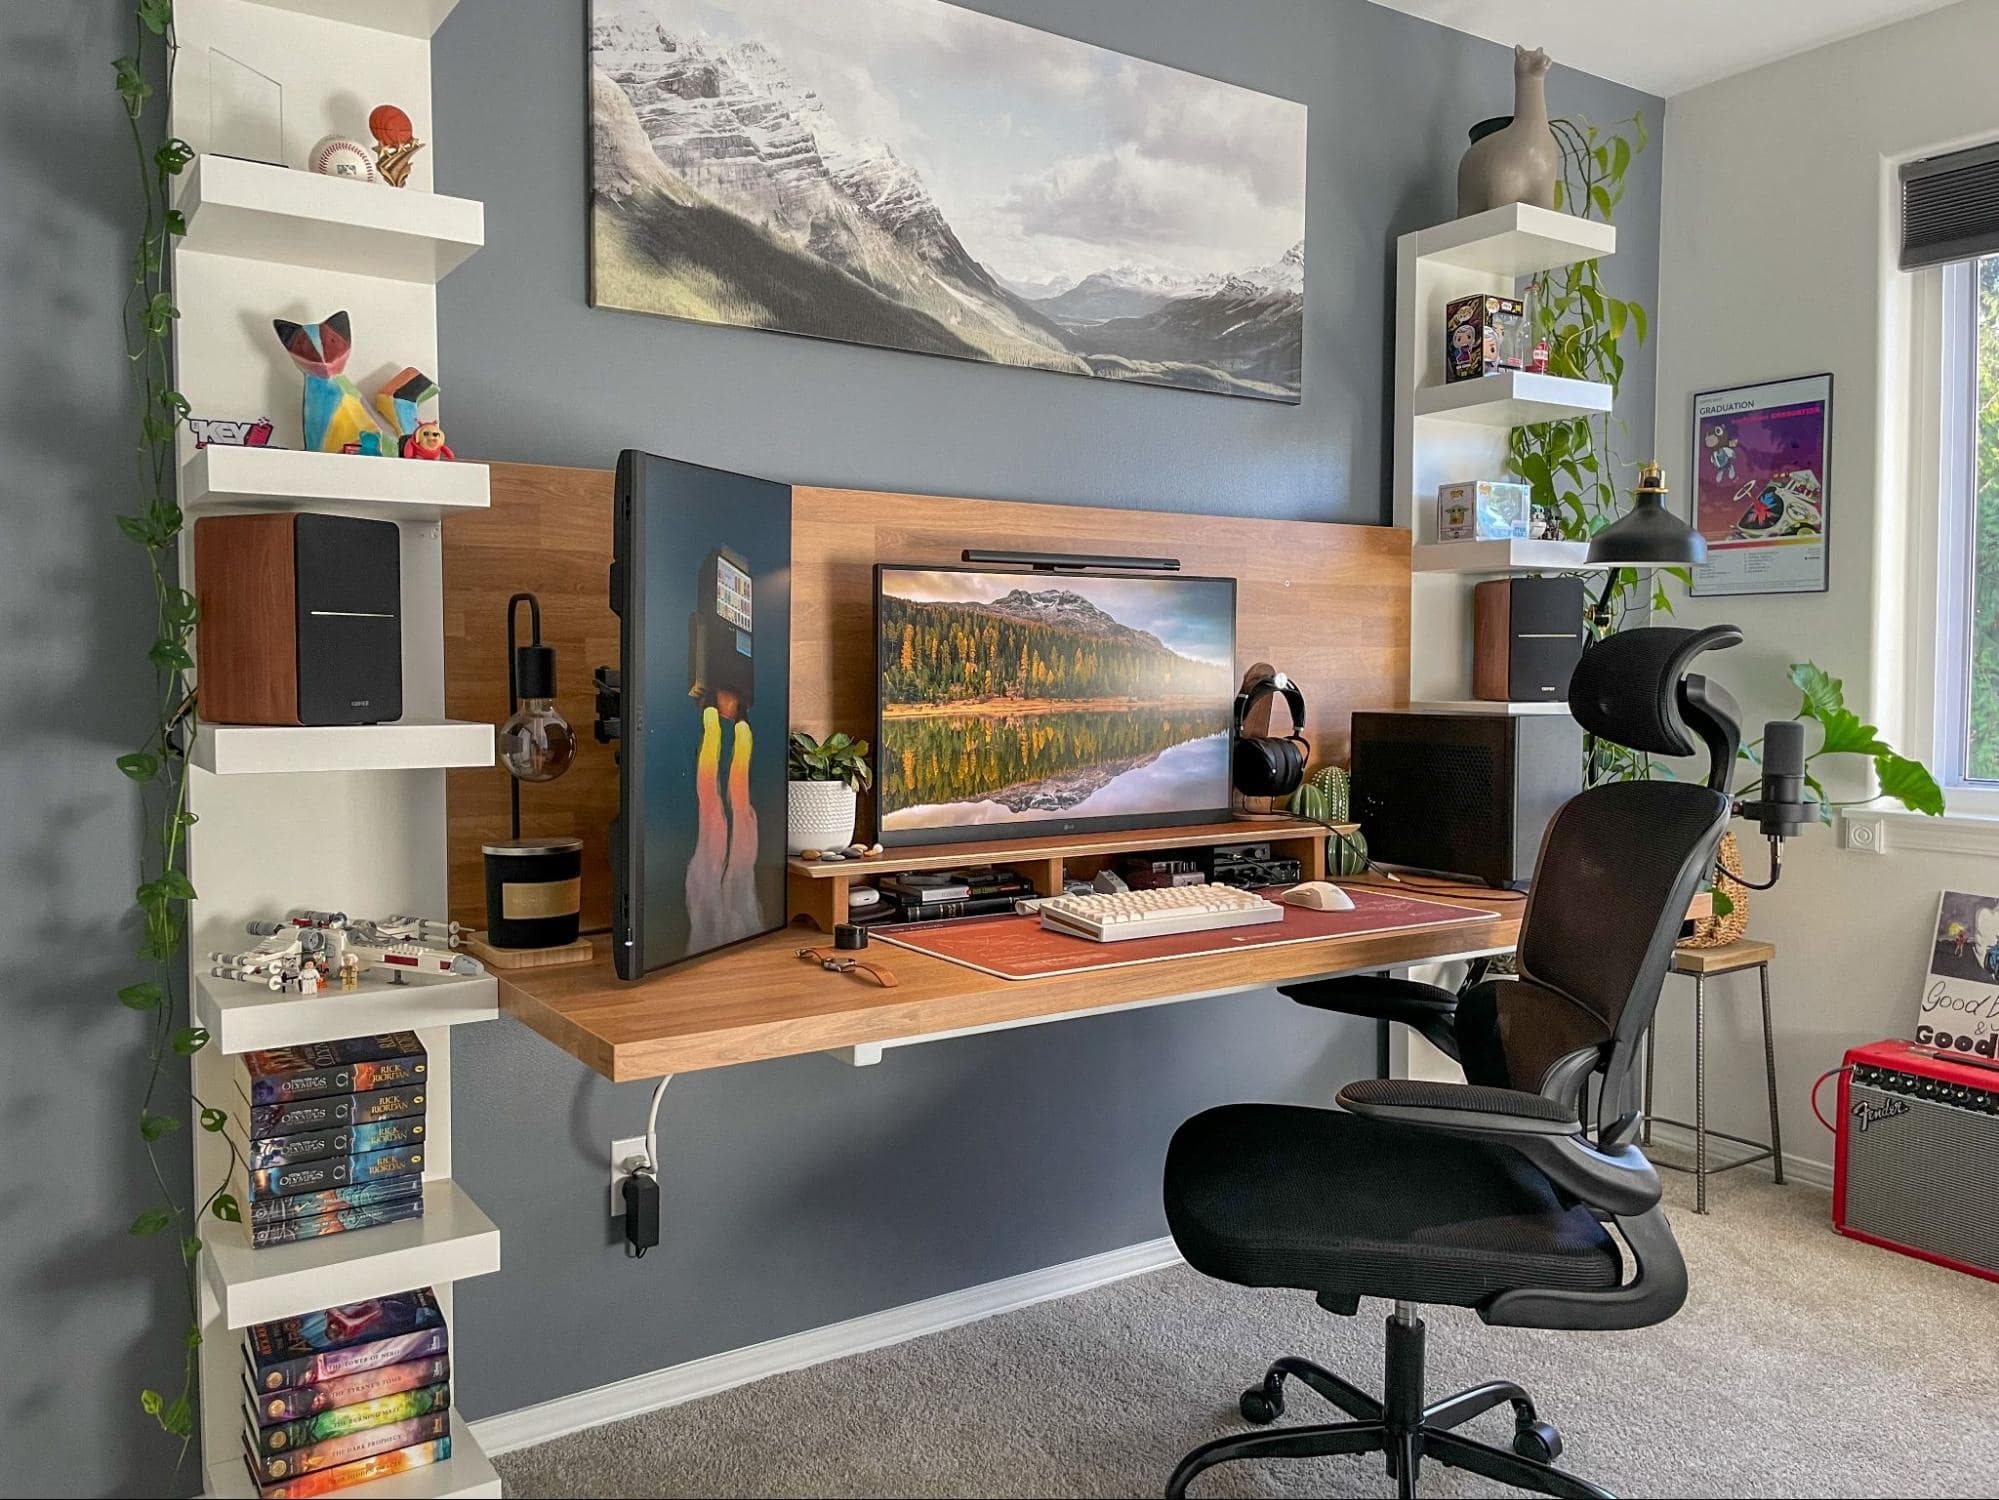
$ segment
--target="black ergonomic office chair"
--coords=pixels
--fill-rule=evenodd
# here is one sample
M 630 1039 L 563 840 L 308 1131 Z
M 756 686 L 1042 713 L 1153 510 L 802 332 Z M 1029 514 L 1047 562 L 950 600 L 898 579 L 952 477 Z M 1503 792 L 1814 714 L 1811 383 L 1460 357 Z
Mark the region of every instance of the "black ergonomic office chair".
M 1570 709 L 1588 733 L 1655 755 L 1709 754 L 1708 782 L 1631 781 L 1587 789 L 1558 810 L 1543 843 L 1517 946 L 1519 978 L 1485 982 L 1460 995 L 1407 981 L 1362 976 L 1286 988 L 1301 1004 L 1409 1024 L 1462 1063 L 1467 1084 L 1375 1079 L 1343 1088 L 1343 1111 L 1265 1104 L 1226 1105 L 1189 1119 L 1174 1136 L 1165 1166 L 1165 1207 L 1174 1242 L 1196 1270 L 1241 1285 L 1311 1290 L 1327 1311 L 1352 1316 L 1362 1295 L 1393 1299 L 1381 1400 L 1303 1358 L 1281 1357 L 1239 1401 L 1243 1417 L 1261 1426 L 1283 1414 L 1285 1381 L 1295 1378 L 1355 1420 L 1239 1434 L 1194 1449 L 1173 1474 L 1166 1494 L 1178 1497 L 1200 1471 L 1230 1460 L 1382 1452 L 1401 1496 L 1412 1496 L 1423 1457 L 1528 1490 L 1555 1496 L 1604 1496 L 1608 1492 L 1552 1467 L 1561 1439 L 1517 1384 L 1496 1380 L 1426 1406 L 1422 1302 L 1474 1308 L 1488 1325 L 1584 1330 L 1643 1328 L 1674 1315 L 1686 1297 L 1686 1270 L 1661 1208 L 1659 1177 L 1634 1144 L 1640 1119 L 1624 1107 L 1637 1044 L 1650 1022 L 1686 908 L 1713 860 L 1732 806 L 1726 790 L 1740 740 L 1733 701 L 1686 667 L 1703 651 L 1741 642 L 1732 625 L 1697 631 L 1655 628 L 1622 632 L 1588 648 L 1571 682 Z M 1506 1402 L 1516 1414 L 1512 1452 L 1470 1439 L 1452 1429 Z M 1613 1226 L 1636 1263 L 1627 1281 Z M 1583 1123 L 1595 1080 L 1595 1129 Z

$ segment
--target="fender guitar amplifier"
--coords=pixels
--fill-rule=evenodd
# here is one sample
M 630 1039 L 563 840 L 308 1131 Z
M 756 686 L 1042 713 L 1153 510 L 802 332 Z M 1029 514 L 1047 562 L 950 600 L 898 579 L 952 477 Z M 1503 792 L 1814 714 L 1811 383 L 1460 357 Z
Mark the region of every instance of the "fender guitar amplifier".
M 1848 1051 L 1839 1083 L 1833 1214 L 1835 1227 L 1847 1236 L 1999 1282 L 1999 1068 L 1906 1042 L 1883 1041 Z

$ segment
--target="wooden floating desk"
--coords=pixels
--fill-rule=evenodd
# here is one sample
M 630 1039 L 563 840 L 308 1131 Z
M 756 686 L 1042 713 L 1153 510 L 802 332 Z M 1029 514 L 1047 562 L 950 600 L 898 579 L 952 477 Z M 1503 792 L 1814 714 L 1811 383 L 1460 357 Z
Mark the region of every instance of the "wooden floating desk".
M 1491 906 L 1501 914 L 1489 921 L 1247 949 L 1032 980 L 1007 980 L 886 944 L 870 945 L 868 956 L 893 971 L 900 985 L 886 990 L 863 975 L 830 973 L 795 957 L 797 949 L 827 941 L 802 925 L 686 962 L 631 984 L 617 980 L 608 952 L 588 965 L 500 973 L 501 1008 L 610 1080 L 622 1082 L 826 1050 L 855 1049 L 855 1061 L 872 1060 L 869 1048 L 969 1031 L 1258 989 L 1281 983 L 1512 949 L 1524 902 L 1476 885 L 1428 885 L 1408 893 Z

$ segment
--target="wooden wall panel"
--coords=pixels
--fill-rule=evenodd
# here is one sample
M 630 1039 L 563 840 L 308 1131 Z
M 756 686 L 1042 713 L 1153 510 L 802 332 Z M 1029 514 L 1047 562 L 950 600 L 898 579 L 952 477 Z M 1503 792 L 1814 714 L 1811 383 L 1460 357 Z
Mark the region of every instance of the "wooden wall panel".
M 821 735 L 837 727 L 872 738 L 874 721 L 872 568 L 876 562 L 956 565 L 964 548 L 1175 555 L 1190 573 L 1238 579 L 1237 667 L 1266 659 L 1296 677 L 1306 694 L 1314 764 L 1346 760 L 1351 712 L 1403 704 L 1409 675 L 1410 541 L 1403 529 L 800 487 L 794 490 L 791 724 Z M 504 601 L 514 590 L 533 589 L 544 604 L 544 636 L 559 652 L 559 705 L 583 734 L 577 764 L 558 782 L 522 788 L 524 834 L 572 833 L 585 838 L 585 928 L 608 925 L 607 830 L 618 800 L 612 751 L 591 741 L 591 669 L 617 660 L 618 633 L 606 592 L 613 476 L 609 471 L 499 464 L 492 468 L 492 509 L 450 517 L 444 526 L 447 708 L 453 717 L 500 719 L 505 713 Z M 506 831 L 507 774 L 497 770 L 449 772 L 452 916 L 482 924 L 483 887 L 478 845 Z

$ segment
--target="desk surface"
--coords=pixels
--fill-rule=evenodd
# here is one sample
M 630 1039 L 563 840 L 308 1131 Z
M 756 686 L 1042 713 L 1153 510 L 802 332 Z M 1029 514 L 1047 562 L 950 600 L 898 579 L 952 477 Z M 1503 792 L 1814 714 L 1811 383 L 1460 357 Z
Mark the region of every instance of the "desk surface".
M 868 954 L 896 974 L 898 987 L 885 990 L 863 975 L 829 973 L 794 956 L 798 948 L 827 942 L 823 934 L 799 926 L 686 962 L 634 983 L 618 981 L 608 954 L 589 964 L 498 973 L 502 1009 L 612 1081 L 621 1082 L 804 1053 L 1036 1020 L 1105 1008 L 1247 991 L 1289 981 L 1377 969 L 1513 947 L 1524 902 L 1475 885 L 1438 885 L 1410 893 L 1489 904 L 1502 913 L 1491 921 L 1321 940 L 1031 980 L 1005 980 L 911 951 L 878 944 Z

